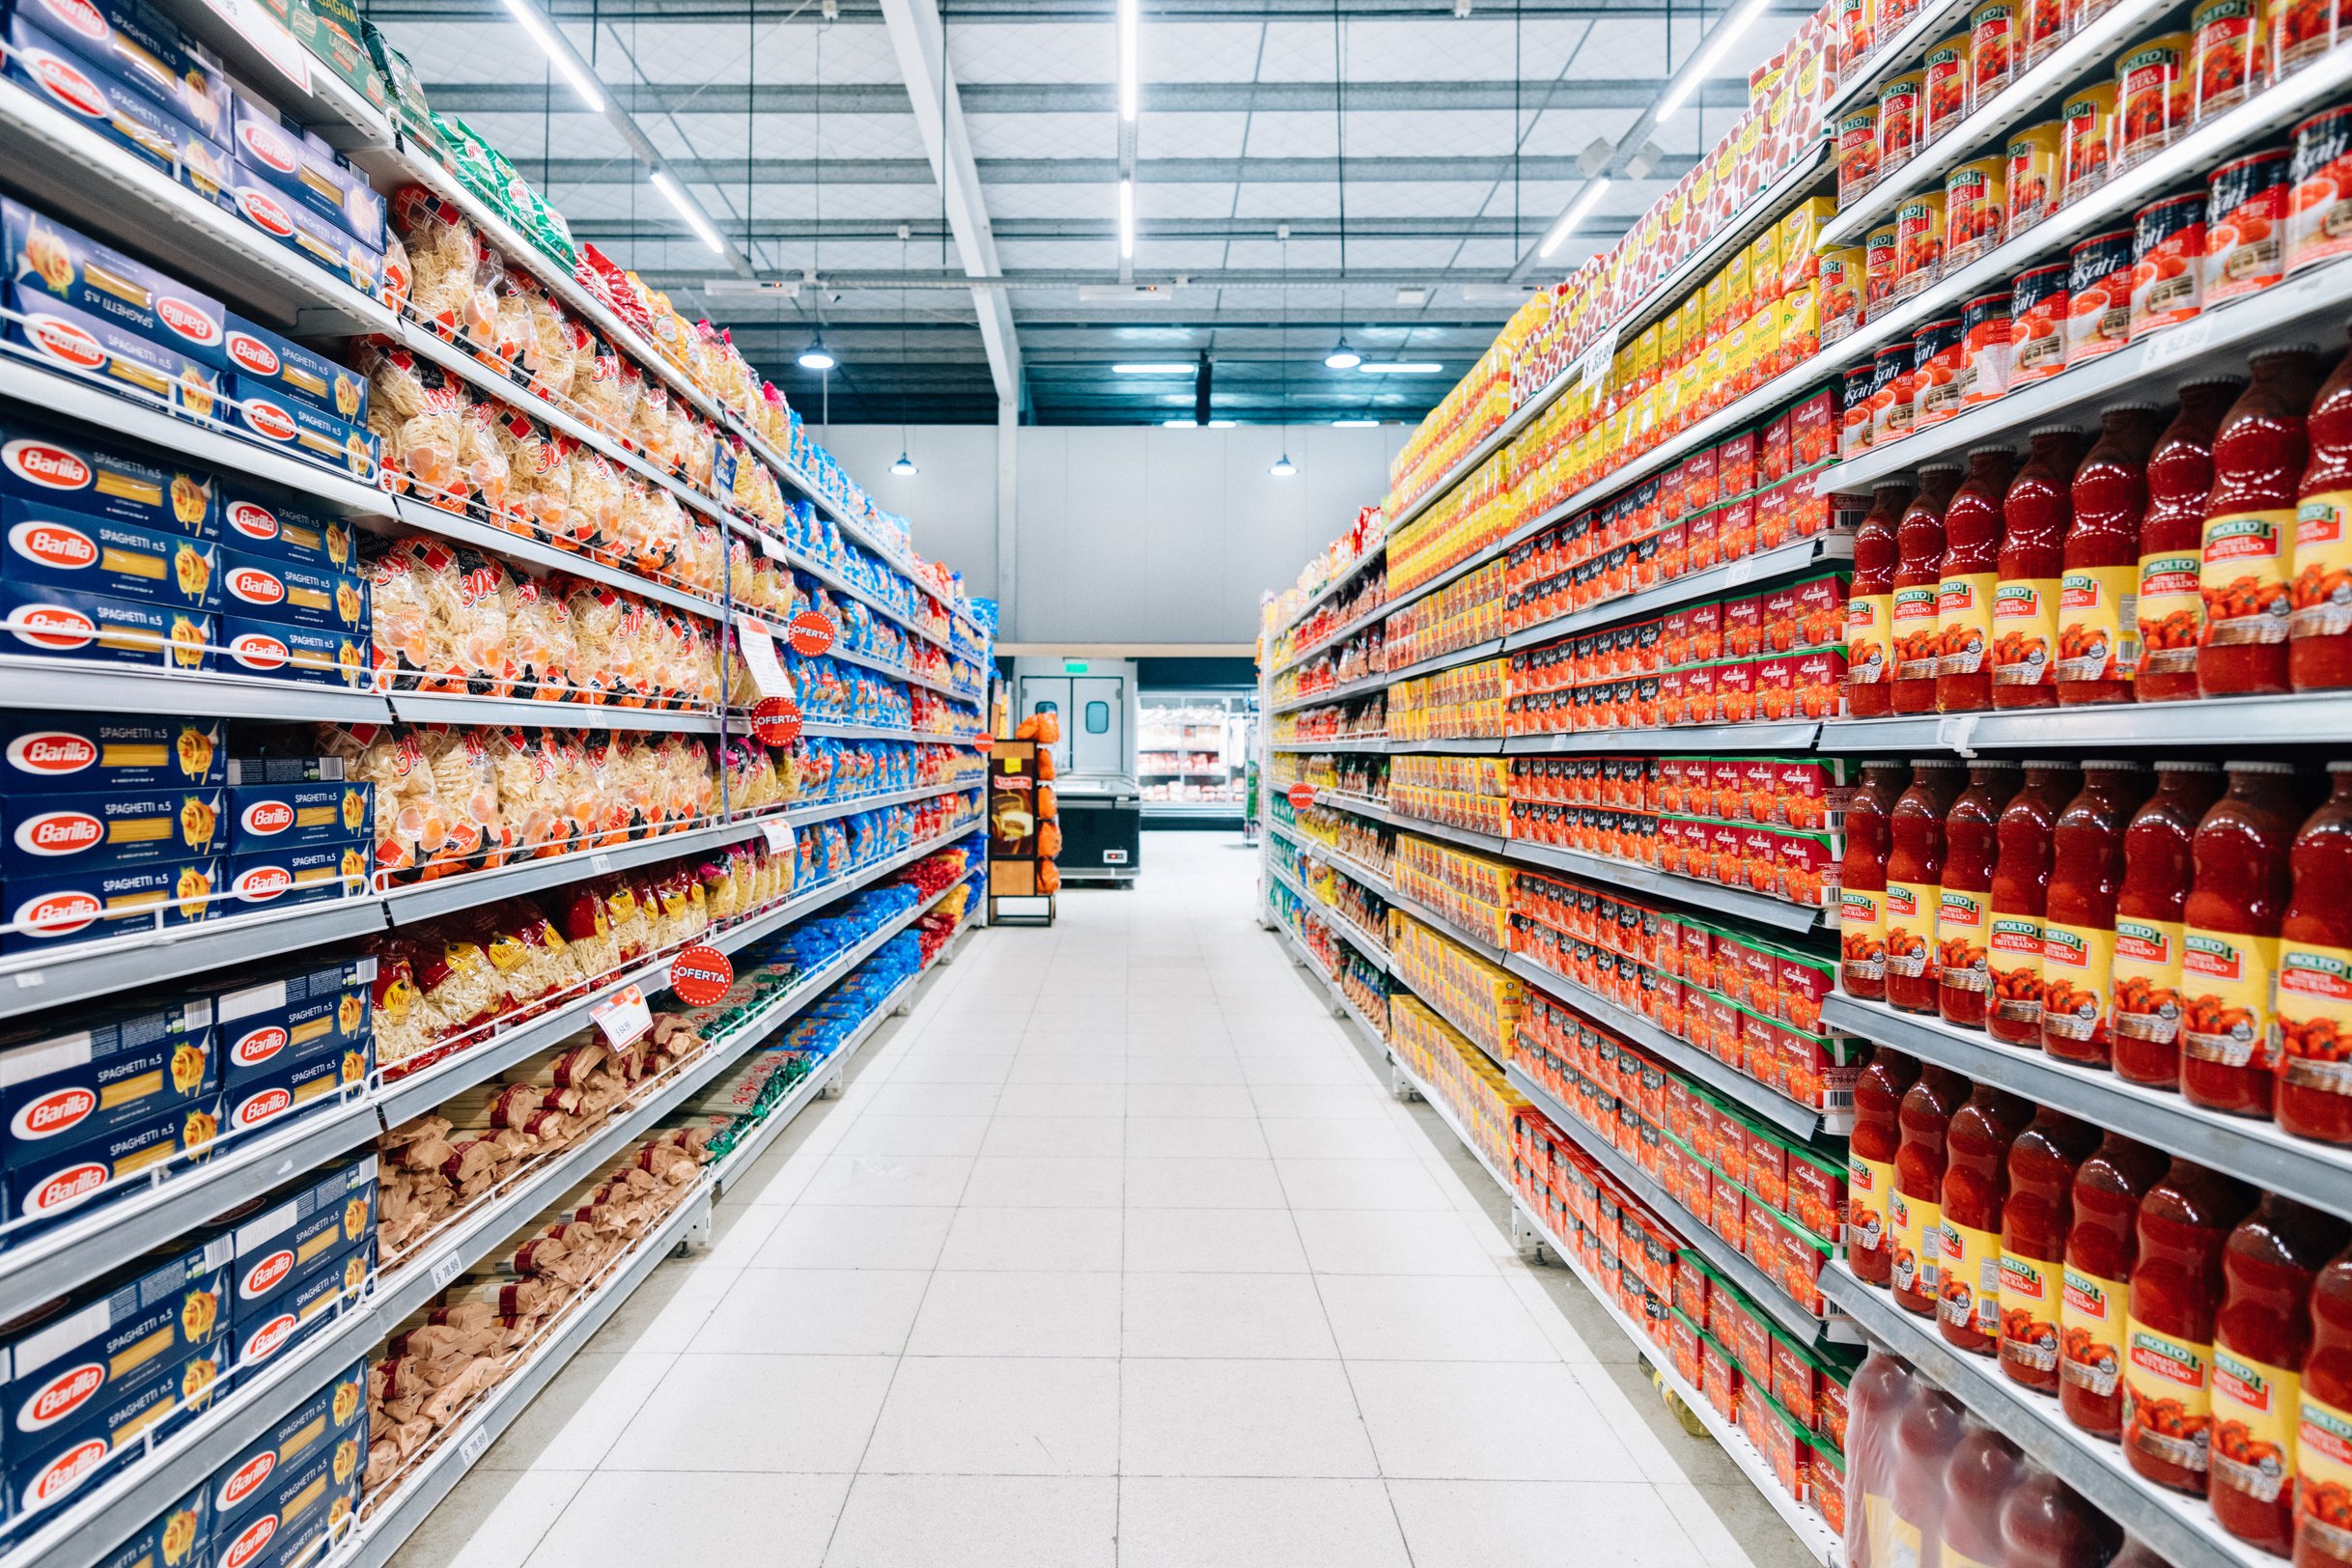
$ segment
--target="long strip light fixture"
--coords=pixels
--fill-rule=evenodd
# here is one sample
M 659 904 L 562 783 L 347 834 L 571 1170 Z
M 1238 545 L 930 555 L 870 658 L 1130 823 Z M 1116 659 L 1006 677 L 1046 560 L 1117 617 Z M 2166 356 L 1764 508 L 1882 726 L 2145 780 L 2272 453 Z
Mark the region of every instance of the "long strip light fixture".
M 1593 178 L 1554 223 L 1538 247 L 1538 257 L 1549 260 L 1613 184 L 1610 176 L 1602 175 Z
M 1139 0 L 1118 0 L 1117 17 L 1118 37 L 1119 105 L 1122 120 L 1132 124 L 1137 120 L 1139 108 Z
M 1714 32 L 1670 86 L 1654 114 L 1658 124 L 1669 122 L 1697 91 L 1735 42 L 1762 16 L 1771 0 L 1745 0 Z
M 532 0 L 505 0 L 506 8 L 591 112 L 601 114 L 605 110 L 605 98 L 599 85 L 590 73 L 582 70 L 573 52 L 557 40 L 547 19 L 541 14 Z
M 715 254 L 725 254 L 725 247 L 716 232 L 696 203 L 691 202 L 664 170 L 657 168 L 650 173 L 652 182 L 701 241 Z

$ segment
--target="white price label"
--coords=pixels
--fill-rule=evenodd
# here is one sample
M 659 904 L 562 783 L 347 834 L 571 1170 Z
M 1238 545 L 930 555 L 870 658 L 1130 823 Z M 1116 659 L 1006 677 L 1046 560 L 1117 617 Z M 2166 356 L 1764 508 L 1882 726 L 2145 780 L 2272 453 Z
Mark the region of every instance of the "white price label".
M 1612 362 L 1616 350 L 1618 336 L 1617 328 L 1612 326 L 1579 357 L 1579 380 L 1584 387 L 1592 387 L 1604 380 Z
M 628 1045 L 650 1030 L 652 1022 L 649 1005 L 640 987 L 633 983 L 590 1010 L 592 1020 L 604 1035 L 609 1045 L 617 1049 Z
M 463 1266 L 462 1258 L 454 1249 L 443 1253 L 434 1261 L 429 1275 L 433 1288 L 437 1291 L 446 1287 L 462 1273 Z
M 787 854 L 792 852 L 795 842 L 794 830 L 790 823 L 782 820 L 770 820 L 761 825 L 768 848 L 772 853 Z
M 1938 744 L 1955 751 L 1964 756 L 1973 755 L 1970 742 L 1980 715 L 1973 713 L 1941 717 L 1938 722 L 1936 736 Z
M 782 560 L 786 558 L 786 553 L 781 544 L 771 536 L 764 532 L 760 532 L 755 535 L 762 553 L 771 559 Z
M 2214 322 L 2209 317 L 2181 323 L 2153 334 L 2147 341 L 2143 354 L 2143 368 L 2153 370 L 2201 352 L 2210 346 L 2214 331 Z
M 469 1468 L 480 1458 L 490 1444 L 490 1438 L 486 1426 L 477 1423 L 461 1442 L 458 1450 L 462 1465 Z
M 295 38 L 255 0 L 207 0 L 207 4 L 236 29 L 265 59 L 305 94 L 311 87 L 307 51 Z
M 739 640 L 746 666 L 755 687 L 761 696 L 792 700 L 796 695 L 790 680 L 780 664 L 772 639 L 764 626 L 746 617 L 738 617 Z
M 612 864 L 609 854 L 600 852 L 591 855 L 591 869 L 599 874 L 610 871 Z

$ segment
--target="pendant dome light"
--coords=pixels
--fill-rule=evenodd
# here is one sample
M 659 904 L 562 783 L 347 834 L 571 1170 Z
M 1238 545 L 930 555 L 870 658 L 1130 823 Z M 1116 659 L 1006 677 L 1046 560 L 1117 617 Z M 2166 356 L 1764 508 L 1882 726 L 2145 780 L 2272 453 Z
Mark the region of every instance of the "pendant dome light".
M 1328 368 L 1338 370 L 1355 369 L 1362 363 L 1361 355 L 1348 343 L 1343 331 L 1333 349 L 1325 356 L 1324 363 Z
M 821 328 L 813 335 L 809 344 L 798 357 L 798 366 L 813 372 L 828 372 L 838 364 L 835 356 L 826 348 Z

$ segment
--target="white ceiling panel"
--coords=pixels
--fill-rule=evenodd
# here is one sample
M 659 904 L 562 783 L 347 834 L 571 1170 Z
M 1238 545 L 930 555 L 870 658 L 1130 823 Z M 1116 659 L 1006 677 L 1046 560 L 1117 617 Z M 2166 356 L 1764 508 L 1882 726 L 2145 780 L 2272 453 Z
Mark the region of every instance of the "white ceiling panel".
M 1006 115 L 969 113 L 965 118 L 974 155 L 980 158 L 1104 158 L 1117 155 L 1117 121 L 1112 114 L 1078 114 L 1057 113 Z

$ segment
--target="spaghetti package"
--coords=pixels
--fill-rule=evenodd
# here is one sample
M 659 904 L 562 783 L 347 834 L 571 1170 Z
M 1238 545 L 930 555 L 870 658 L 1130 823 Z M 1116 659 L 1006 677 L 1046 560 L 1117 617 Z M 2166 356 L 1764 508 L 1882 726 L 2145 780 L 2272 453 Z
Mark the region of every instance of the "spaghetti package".
M 360 349 L 356 367 L 370 378 L 368 427 L 381 440 L 385 469 L 397 492 L 413 492 L 448 510 L 462 510 L 465 494 L 461 474 L 461 419 L 466 400 L 462 387 L 435 364 L 418 360 L 404 348 L 372 338 Z
M 434 778 L 418 736 L 378 725 L 323 728 L 319 734 L 322 754 L 345 760 L 347 778 L 374 785 L 376 868 L 395 882 L 413 881 L 424 866 L 444 854 L 449 834 L 449 818 L 435 791 Z

